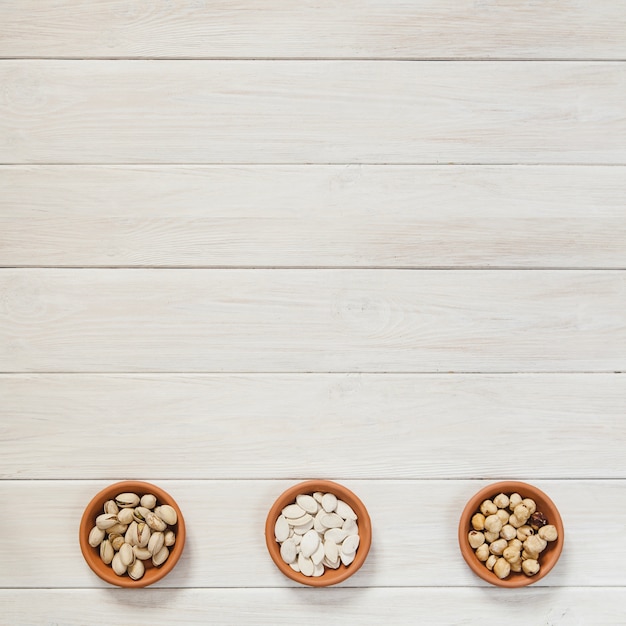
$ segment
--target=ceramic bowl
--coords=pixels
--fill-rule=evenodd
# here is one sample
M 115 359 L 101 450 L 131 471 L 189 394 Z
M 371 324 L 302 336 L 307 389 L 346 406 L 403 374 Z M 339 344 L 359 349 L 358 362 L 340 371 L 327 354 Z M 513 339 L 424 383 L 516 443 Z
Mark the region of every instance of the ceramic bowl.
M 370 517 L 364 505 L 356 495 L 345 487 L 335 482 L 324 480 L 311 480 L 294 485 L 279 496 L 268 513 L 265 529 L 266 544 L 271 557 L 278 568 L 284 575 L 301 584 L 318 587 L 329 586 L 342 582 L 355 573 L 364 563 L 370 548 L 372 531 Z M 341 564 L 338 569 L 325 568 L 324 574 L 318 577 L 309 577 L 293 570 L 280 556 L 280 544 L 275 540 L 274 526 L 283 508 L 296 501 L 296 496 L 300 494 L 310 494 L 317 492 L 331 493 L 348 504 L 356 512 L 360 541 L 354 561 L 348 566 Z
M 511 588 L 521 587 L 533 584 L 540 580 L 550 572 L 557 562 L 562 551 L 564 540 L 564 532 L 562 520 L 557 507 L 548 496 L 536 487 L 523 482 L 513 481 L 504 481 L 488 485 L 480 490 L 468 501 L 461 515 L 458 531 L 458 540 L 463 558 L 474 573 L 484 580 L 496 586 Z M 558 533 L 557 541 L 549 542 L 547 548 L 539 555 L 540 572 L 533 576 L 528 576 L 523 573 L 512 573 L 506 578 L 501 580 L 481 562 L 477 558 L 474 551 L 469 544 L 467 536 L 472 529 L 471 524 L 471 518 L 478 511 L 482 502 L 487 499 L 492 499 L 500 493 L 508 495 L 515 492 L 519 493 L 523 498 L 531 498 L 536 502 L 537 510 L 545 514 L 549 524 L 556 526 Z
M 166 576 L 175 566 L 183 551 L 186 536 L 184 519 L 178 505 L 170 495 L 160 488 L 147 482 L 137 481 L 123 481 L 110 485 L 94 496 L 85 509 L 80 523 L 79 534 L 80 549 L 88 565 L 100 578 L 113 585 L 129 588 L 139 588 L 149 586 Z M 170 527 L 176 533 L 176 542 L 170 549 L 170 554 L 167 560 L 159 567 L 155 567 L 150 560 L 143 561 L 146 569 L 144 576 L 138 580 L 133 580 L 126 575 L 122 576 L 116 575 L 110 565 L 105 565 L 101 559 L 99 549 L 91 547 L 88 542 L 88 536 L 95 523 L 96 517 L 102 513 L 104 504 L 107 500 L 114 499 L 119 493 L 132 492 L 141 495 L 150 493 L 156 496 L 158 504 L 166 504 L 171 506 L 176 510 L 178 521 L 174 526 Z

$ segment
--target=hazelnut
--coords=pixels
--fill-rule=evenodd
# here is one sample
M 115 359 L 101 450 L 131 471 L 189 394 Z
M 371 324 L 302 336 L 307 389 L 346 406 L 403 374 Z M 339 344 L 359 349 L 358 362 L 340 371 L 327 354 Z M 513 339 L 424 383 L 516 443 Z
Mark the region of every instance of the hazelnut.
M 486 567 L 490 570 L 493 570 L 494 566 L 498 559 L 498 557 L 492 554 L 491 554 L 485 563 Z
M 485 538 L 484 534 L 478 531 L 470 531 L 468 535 L 468 540 L 472 548 L 475 549 L 485 543 Z
M 499 533 L 495 532 L 493 532 L 485 531 L 484 535 L 487 542 L 491 543 L 496 540 L 500 537 Z
M 493 503 L 500 509 L 504 509 L 508 507 L 509 505 L 509 498 L 506 494 L 500 493 L 493 499 Z
M 540 528 L 538 532 L 538 536 L 543 540 L 550 542 L 555 541 L 558 537 L 558 533 L 556 527 L 553 525 L 546 525 Z
M 517 519 L 521 521 L 525 524 L 530 516 L 530 512 L 528 508 L 523 504 L 519 504 L 514 510 L 514 514 Z
M 489 558 L 490 554 L 489 547 L 486 543 L 481 544 L 476 550 L 475 554 L 479 560 L 484 562 L 485 561 Z
M 528 523 L 535 531 L 542 527 L 546 525 L 548 521 L 544 514 L 541 512 L 537 511 L 532 513 L 530 519 L 529 517 Z
M 509 541 L 517 537 L 517 531 L 514 527 L 509 524 L 505 524 L 507 525 L 503 526 L 500 532 L 500 537 L 505 539 Z
M 524 504 L 528 509 L 531 516 L 536 510 L 536 505 L 535 501 L 529 498 L 526 498 L 522 500 L 522 504 Z
M 525 524 L 525 522 L 518 519 L 515 514 L 513 514 L 509 517 L 509 521 L 508 523 L 515 528 L 519 528 Z
M 521 503 L 522 503 L 522 499 L 519 493 L 514 493 L 509 496 L 509 509 L 514 512 L 515 507 Z
M 539 558 L 539 554 L 536 552 L 531 551 L 526 549 L 523 549 L 521 555 L 523 561 L 526 560 L 536 560 Z
M 496 516 L 500 519 L 503 525 L 508 523 L 508 520 L 510 516 L 510 514 L 506 511 L 502 509 L 498 509 L 497 513 L 496 511 Z
M 480 512 L 486 516 L 495 514 L 498 510 L 495 504 L 490 500 L 484 500 L 480 507 Z
M 518 539 L 516 538 L 511 540 L 508 543 L 508 547 L 513 547 L 519 551 L 520 553 L 523 548 L 523 543 Z
M 503 558 L 499 558 L 496 562 L 493 569 L 494 572 L 499 579 L 503 579 L 507 577 L 510 573 L 511 569 L 510 564 Z
M 490 544 L 489 548 L 491 553 L 498 556 L 502 555 L 503 551 L 508 547 L 508 542 L 504 539 L 498 539 Z
M 513 547 L 508 547 L 503 551 L 502 556 L 510 563 L 518 563 L 521 559 L 521 554 L 519 550 L 517 550 Z
M 485 520 L 485 529 L 489 532 L 493 532 L 499 534 L 502 528 L 503 524 L 499 517 L 496 514 L 488 516 Z
M 524 542 L 530 536 L 534 535 L 534 530 L 528 525 L 523 525 L 517 529 L 517 537 L 520 541 Z
M 522 571 L 522 564 L 523 562 L 520 558 L 520 560 L 514 563 L 510 563 L 511 571 L 511 572 L 518 573 Z
M 481 513 L 477 513 L 472 517 L 471 524 L 473 529 L 479 531 L 485 530 L 484 529 L 485 516 Z
M 540 569 L 540 566 L 537 560 L 533 559 L 529 559 L 522 562 L 522 569 L 525 574 L 529 576 L 532 576 L 538 573 Z
M 540 537 L 536 535 L 531 535 L 523 544 L 525 550 L 529 552 L 541 553 L 545 549 L 547 545 L 546 541 Z

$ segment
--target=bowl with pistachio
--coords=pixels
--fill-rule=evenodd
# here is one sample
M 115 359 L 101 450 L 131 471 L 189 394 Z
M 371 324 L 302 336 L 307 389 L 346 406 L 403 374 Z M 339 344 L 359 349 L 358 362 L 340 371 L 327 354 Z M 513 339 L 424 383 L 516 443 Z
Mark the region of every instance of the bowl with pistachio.
M 146 587 L 163 578 L 174 568 L 182 553 L 186 536 L 183 516 L 177 504 L 169 494 L 155 485 L 141 481 L 123 481 L 108 486 L 93 497 L 84 511 L 79 527 L 79 540 L 82 553 L 88 565 L 99 577 L 113 585 L 132 588 Z
M 535 486 L 520 481 L 503 481 L 485 487 L 475 494 L 465 506 L 459 523 L 458 540 L 463 558 L 475 574 L 493 585 L 511 588 L 527 586 L 536 582 L 548 574 L 558 561 L 563 548 L 564 534 L 562 519 L 554 502 L 543 492 Z
M 268 513 L 265 529 L 266 544 L 270 555 L 275 564 L 284 575 L 302 584 L 319 587 L 340 583 L 355 573 L 365 562 L 371 543 L 372 534 L 370 517 L 364 504 L 354 493 L 342 485 L 328 480 L 311 480 L 294 485 L 279 496 Z

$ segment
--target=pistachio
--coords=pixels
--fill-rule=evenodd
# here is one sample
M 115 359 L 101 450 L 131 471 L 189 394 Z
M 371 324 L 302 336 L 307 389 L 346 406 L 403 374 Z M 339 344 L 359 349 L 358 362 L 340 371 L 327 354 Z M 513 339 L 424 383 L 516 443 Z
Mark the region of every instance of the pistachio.
M 88 542 L 91 547 L 98 547 L 105 538 L 106 534 L 105 530 L 98 527 L 99 526 L 94 526 L 90 532 L 88 538 Z
M 107 533 L 123 534 L 127 531 L 128 527 L 126 524 L 122 524 L 118 523 L 107 529 Z
M 134 519 L 134 509 L 126 508 L 120 511 L 117 515 L 120 524 L 129 525 Z
M 139 505 L 140 499 L 138 495 L 134 493 L 123 493 L 118 495 L 115 499 L 115 503 L 121 508 L 134 508 Z
M 139 523 L 137 527 L 137 531 L 138 541 L 137 545 L 140 547 L 146 547 L 148 544 L 151 535 L 151 531 L 147 524 L 143 523 Z
M 108 539 L 103 541 L 100 545 L 100 555 L 103 562 L 107 565 L 111 563 L 114 557 L 115 552 L 111 543 Z
M 167 547 L 163 546 L 160 551 L 152 556 L 152 561 L 153 565 L 158 566 L 162 564 L 166 561 L 169 556 L 169 551 Z
M 119 551 L 119 550 L 124 543 L 125 543 L 123 535 L 111 533 L 113 534 L 109 534 L 109 540 L 111 543 L 115 551 Z
M 122 576 L 127 570 L 127 566 L 122 562 L 119 551 L 114 556 L 111 562 L 112 567 L 114 571 L 118 576 Z
M 153 494 L 146 494 L 141 497 L 140 502 L 141 507 L 149 509 L 153 509 L 156 505 L 157 499 Z
M 129 577 L 133 580 L 138 580 L 144 576 L 145 570 L 145 566 L 141 560 L 137 559 L 128 567 L 128 573 Z
M 161 549 L 164 545 L 164 533 L 156 531 L 152 534 L 149 540 L 147 548 L 151 554 L 157 554 Z
M 167 527 L 166 521 L 164 521 L 153 512 L 149 512 L 146 516 L 146 524 L 152 529 L 158 531 L 165 531 Z
M 177 515 L 175 510 L 172 506 L 168 505 L 162 505 L 155 508 L 154 513 L 162 520 L 169 525 L 175 525 L 177 522 Z
M 138 534 L 138 522 L 132 522 L 129 526 L 124 538 L 126 542 L 133 546 L 138 545 L 139 541 Z
M 141 548 L 137 546 L 133 546 L 133 550 L 137 559 L 142 560 L 146 560 L 151 559 L 153 555 L 152 554 L 148 548 Z
M 108 529 L 118 524 L 118 520 L 116 515 L 114 514 L 105 513 L 100 515 L 96 518 L 96 526 L 101 529 L 104 530 Z
M 150 514 L 150 510 L 146 507 L 140 506 L 141 507 L 136 507 L 133 511 L 133 516 L 136 522 L 145 522 L 146 515 Z
M 132 564 L 135 560 L 135 554 L 131 545 L 125 542 L 121 547 L 118 553 L 123 564 L 127 567 Z
M 120 511 L 117 505 L 114 500 L 109 500 L 104 503 L 104 508 L 103 506 L 104 513 L 112 514 L 116 514 Z
M 168 547 L 173 546 L 175 543 L 176 539 L 175 534 L 172 530 L 169 530 L 164 533 L 164 545 Z

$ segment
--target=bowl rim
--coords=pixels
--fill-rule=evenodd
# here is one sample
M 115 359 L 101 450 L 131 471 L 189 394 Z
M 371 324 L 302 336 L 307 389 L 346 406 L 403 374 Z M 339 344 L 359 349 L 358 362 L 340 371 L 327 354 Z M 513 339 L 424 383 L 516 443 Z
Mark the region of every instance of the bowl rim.
M 564 529 L 562 520 L 559 510 L 550 497 L 537 487 L 526 482 L 511 480 L 507 481 L 499 481 L 485 486 L 475 493 L 467 502 L 460 517 L 458 529 L 458 539 L 460 551 L 466 563 L 475 574 L 492 585 L 507 588 L 517 588 L 534 584 L 543 578 L 551 571 L 558 561 L 562 552 L 564 541 Z M 491 571 L 486 568 L 475 556 L 474 552 L 467 543 L 467 535 L 471 517 L 478 508 L 481 502 L 502 492 L 508 492 L 532 492 L 524 496 L 532 498 L 534 493 L 539 495 L 553 510 L 550 521 L 557 529 L 558 537 L 552 550 L 553 558 L 550 563 L 542 566 L 540 572 L 535 576 L 520 575 L 507 579 L 500 579 Z
M 176 501 L 169 493 L 156 485 L 145 481 L 135 480 L 124 480 L 107 485 L 94 495 L 84 509 L 79 526 L 79 543 L 82 554 L 88 566 L 101 579 L 117 587 L 128 588 L 140 588 L 150 586 L 163 578 L 175 567 L 181 556 L 185 545 L 186 531 L 184 518 Z M 103 569 L 101 560 L 96 548 L 91 547 L 88 541 L 89 532 L 93 528 L 95 521 L 90 512 L 104 497 L 104 501 L 111 498 L 110 492 L 123 491 L 152 493 L 161 501 L 168 504 L 174 508 L 177 514 L 177 523 L 176 542 L 166 562 L 161 567 L 151 570 L 155 572 L 148 581 L 143 578 L 135 581 L 127 576 L 117 576 L 109 566 Z
M 275 500 L 267 515 L 265 527 L 265 536 L 267 549 L 273 562 L 284 575 L 298 583 L 313 587 L 325 587 L 341 583 L 358 571 L 365 562 L 371 546 L 372 534 L 371 519 L 365 506 L 359 497 L 346 487 L 336 482 L 323 479 L 313 479 L 297 483 L 282 492 Z M 354 561 L 347 567 L 342 564 L 338 570 L 327 570 L 321 577 L 308 577 L 292 569 L 280 556 L 279 545 L 275 539 L 274 526 L 283 507 L 295 500 L 297 495 L 311 493 L 321 491 L 333 493 L 339 498 L 352 501 L 351 506 L 357 509 L 360 542 Z M 329 577 L 325 578 L 327 572 L 332 573 Z

